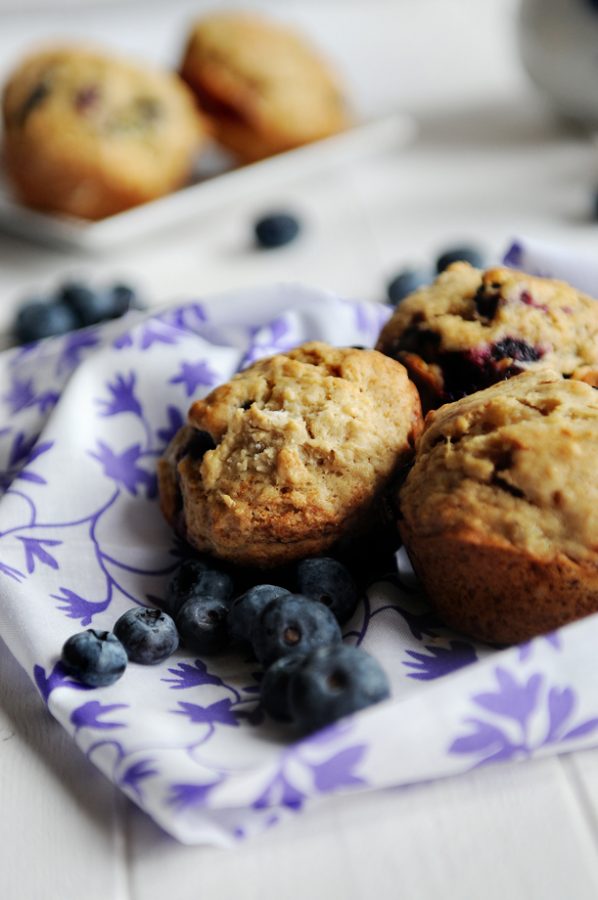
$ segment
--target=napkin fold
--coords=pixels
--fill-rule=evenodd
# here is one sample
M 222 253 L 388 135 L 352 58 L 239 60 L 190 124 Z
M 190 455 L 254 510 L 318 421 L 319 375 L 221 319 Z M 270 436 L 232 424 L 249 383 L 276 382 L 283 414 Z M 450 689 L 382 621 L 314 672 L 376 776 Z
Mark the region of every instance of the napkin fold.
M 49 710 L 106 776 L 171 834 L 185 843 L 231 844 L 316 804 L 332 792 L 380 789 L 460 773 L 496 760 L 523 758 L 598 744 L 598 671 L 595 666 L 598 620 L 595 616 L 524 645 L 501 651 L 469 641 L 441 626 L 419 594 L 403 550 L 397 554 L 397 573 L 375 585 L 345 629 L 345 640 L 364 647 L 379 659 L 391 679 L 393 698 L 300 741 L 264 718 L 258 706 L 259 674 L 255 661 L 234 654 L 202 659 L 182 649 L 157 667 L 129 666 L 121 680 L 106 688 L 88 689 L 72 680 L 58 662 L 62 644 L 73 632 L 89 627 L 110 630 L 118 616 L 133 605 L 158 602 L 183 550 L 159 514 L 155 462 L 184 419 L 189 402 L 257 358 L 315 338 L 339 345 L 372 345 L 389 311 L 384 307 L 294 285 L 282 285 L 187 303 L 152 315 L 132 314 L 123 320 L 6 352 L 0 358 L 0 633 L 38 689 Z

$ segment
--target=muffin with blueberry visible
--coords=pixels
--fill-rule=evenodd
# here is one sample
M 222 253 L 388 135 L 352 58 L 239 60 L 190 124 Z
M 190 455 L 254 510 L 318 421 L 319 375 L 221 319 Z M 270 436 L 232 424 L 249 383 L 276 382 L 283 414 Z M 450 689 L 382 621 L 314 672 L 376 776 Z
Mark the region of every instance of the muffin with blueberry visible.
M 207 16 L 196 23 L 189 36 L 180 70 L 182 76 L 196 94 L 201 108 L 209 118 L 217 139 L 243 162 L 254 161 L 329 136 L 348 126 L 348 116 L 345 101 L 336 77 L 328 65 L 303 37 L 291 29 L 252 13 L 224 12 Z
M 380 520 L 385 492 L 400 468 L 412 458 L 415 440 L 423 427 L 418 395 L 403 366 L 375 351 L 333 347 L 317 341 L 254 363 L 190 407 L 187 423 L 172 440 L 158 466 L 161 508 L 168 521 L 194 548 L 240 565 L 270 568 L 322 552 Z
M 431 409 L 525 371 L 548 367 L 570 377 L 595 383 L 598 375 L 598 302 L 561 281 L 531 276 L 505 267 L 482 271 L 463 263 L 455 263 L 440 275 L 431 286 L 419 289 L 401 302 L 379 336 L 376 349 L 404 363 L 418 387 L 425 409 Z
M 399 494 L 401 534 L 415 568 L 435 608 L 448 625 L 471 636 L 494 643 L 515 643 L 545 633 L 598 609 L 598 393 L 589 385 L 546 370 L 524 373 L 429 413 L 413 466 Z
M 185 183 L 206 133 L 191 93 L 177 76 L 116 58 L 102 52 L 74 47 L 55 47 L 37 52 L 21 62 L 8 80 L 3 93 L 4 155 L 5 169 L 21 201 L 35 208 L 96 220 L 164 195 Z

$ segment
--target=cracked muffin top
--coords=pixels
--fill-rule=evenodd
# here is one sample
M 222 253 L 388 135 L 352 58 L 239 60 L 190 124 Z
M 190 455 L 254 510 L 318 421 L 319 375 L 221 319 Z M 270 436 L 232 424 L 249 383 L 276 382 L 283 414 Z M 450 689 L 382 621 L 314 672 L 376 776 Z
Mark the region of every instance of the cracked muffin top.
M 376 349 L 404 363 L 418 387 L 424 408 L 430 409 L 474 392 L 526 370 L 548 368 L 598 386 L 598 302 L 561 281 L 531 276 L 506 268 L 495 268 L 483 272 L 463 263 L 455 263 L 439 276 L 432 285 L 419 290 L 402 301 L 380 334 Z
M 171 443 L 159 465 L 161 504 L 165 516 L 194 547 L 240 564 L 269 567 L 323 551 L 345 535 L 366 526 L 394 472 L 410 458 L 423 423 L 418 395 L 403 366 L 375 351 L 333 347 L 315 341 L 256 363 L 190 406 L 188 422 Z
M 328 65 L 300 34 L 276 21 L 251 13 L 229 11 L 205 16 L 192 29 L 183 57 L 180 74 L 195 92 L 202 108 L 210 118 L 217 138 L 243 160 L 257 159 L 334 134 L 347 126 L 348 119 L 345 102 L 336 77 Z
M 589 563 L 598 570 L 598 392 L 583 382 L 563 379 L 559 374 L 545 371 L 525 373 L 429 414 L 413 467 L 400 494 L 401 513 L 413 540 L 445 534 L 456 540 L 462 535 L 478 544 L 514 549 L 539 561 L 562 556 L 579 563 Z M 471 564 L 472 577 L 475 570 L 475 552 Z
M 134 63 L 93 48 L 66 45 L 36 51 L 22 60 L 8 80 L 3 93 L 4 154 L 7 171 L 23 200 L 31 206 L 64 212 L 89 219 L 98 219 L 157 197 L 181 185 L 189 177 L 196 153 L 207 137 L 192 94 L 181 79 L 169 72 Z

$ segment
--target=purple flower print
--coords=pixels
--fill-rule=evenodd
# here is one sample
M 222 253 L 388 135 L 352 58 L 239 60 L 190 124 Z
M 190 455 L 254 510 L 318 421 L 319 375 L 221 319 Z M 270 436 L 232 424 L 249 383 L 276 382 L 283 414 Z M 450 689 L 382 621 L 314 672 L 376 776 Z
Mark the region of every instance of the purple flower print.
M 575 708 L 576 698 L 573 689 L 569 687 L 562 688 L 553 686 L 544 691 L 544 676 L 539 673 L 532 674 L 528 679 L 518 682 L 514 676 L 499 666 L 494 671 L 497 682 L 497 690 L 474 695 L 472 702 L 496 719 L 469 717 L 464 721 L 471 726 L 469 733 L 455 738 L 447 751 L 453 754 L 474 754 L 478 757 L 474 767 L 496 760 L 509 759 L 520 755 L 528 756 L 536 749 L 585 736 L 598 729 L 598 717 L 590 718 L 573 725 L 571 721 Z M 546 724 L 543 736 L 535 737 L 531 736 L 531 720 L 533 716 L 543 718 Z
M 128 378 L 120 374 L 117 374 L 113 383 L 107 383 L 106 386 L 112 397 L 107 400 L 97 400 L 98 405 L 102 405 L 104 409 L 100 414 L 105 417 L 128 412 L 132 413 L 137 416 L 142 416 L 142 407 L 134 392 L 136 377 L 134 373 L 130 372 Z
M 259 359 L 268 355 L 283 352 L 293 347 L 297 342 L 291 332 L 290 325 L 283 315 L 272 320 L 266 327 L 253 329 L 250 344 L 238 367 L 240 371 Z
M 336 723 L 331 726 L 313 734 L 291 747 L 281 755 L 280 762 L 275 772 L 252 805 L 256 810 L 274 806 L 282 806 L 295 810 L 301 808 L 307 796 L 307 792 L 292 782 L 292 774 L 298 768 L 310 777 L 314 789 L 320 793 L 330 793 L 343 788 L 353 788 L 367 786 L 367 781 L 354 771 L 362 762 L 366 754 L 367 744 L 348 745 L 339 750 L 329 750 L 330 744 L 346 737 L 352 727 L 346 723 Z M 317 762 L 313 761 L 314 750 L 325 755 Z
M 57 561 L 44 548 L 61 545 L 63 541 L 46 539 L 26 537 L 17 537 L 22 543 L 24 547 L 27 570 L 30 574 L 34 572 L 36 558 L 38 562 L 56 570 L 59 568 Z
M 119 350 L 132 347 L 134 343 L 132 335 L 128 332 L 124 332 L 124 333 L 116 337 L 113 342 L 112 345 L 115 349 Z
M 316 789 L 321 793 L 331 792 L 341 788 L 362 785 L 366 783 L 363 778 L 355 774 L 353 770 L 361 761 L 366 751 L 366 745 L 355 745 L 340 751 L 321 763 L 311 765 Z
M 198 659 L 192 664 L 183 662 L 179 663 L 177 667 L 167 669 L 175 677 L 160 679 L 163 681 L 172 685 L 171 690 L 178 689 L 185 689 L 208 684 L 219 686 L 223 684 L 222 679 L 215 675 L 209 673 L 206 666 L 202 660 Z
M 38 484 L 46 484 L 45 478 L 27 468 L 30 463 L 53 447 L 53 442 L 36 443 L 39 436 L 35 435 L 28 437 L 22 432 L 18 432 L 14 437 L 8 461 L 8 468 L 0 474 L 0 489 L 7 489 L 15 479 L 19 479 Z
M 448 647 L 425 645 L 426 654 L 411 650 L 405 651 L 413 660 L 403 662 L 403 666 L 416 670 L 408 674 L 409 678 L 425 681 L 432 680 L 458 670 L 476 661 L 478 656 L 472 644 L 456 640 L 451 640 Z
M 10 411 L 13 415 L 34 404 L 35 394 L 32 378 L 27 381 L 21 381 L 18 377 L 13 375 L 11 381 L 11 387 L 8 393 L 2 395 L 2 400 L 8 404 Z
M 274 806 L 285 807 L 294 811 L 300 810 L 305 802 L 306 794 L 290 782 L 285 776 L 284 771 L 279 771 L 268 784 L 265 789 L 252 804 L 253 809 L 265 809 Z
M 19 570 L 7 564 L 0 561 L 0 573 L 13 580 L 18 582 L 22 581 L 25 577 L 23 573 Z
M 180 373 L 169 380 L 169 384 L 182 384 L 185 388 L 187 397 L 192 396 L 199 386 L 204 386 L 208 387 L 215 384 L 218 380 L 218 376 L 209 366 L 206 361 L 199 361 L 195 363 L 187 362 L 182 361 L 180 368 Z
M 187 716 L 192 723 L 212 725 L 220 724 L 234 727 L 238 726 L 237 718 L 231 708 L 231 699 L 223 699 L 205 707 L 195 704 L 180 701 L 178 705 L 182 708 L 177 710 L 171 710 L 175 714 Z
M 514 268 L 519 268 L 523 265 L 524 259 L 524 253 L 522 245 L 518 242 L 514 241 L 503 256 L 503 261 L 504 265 Z
M 545 641 L 549 644 L 556 650 L 562 649 L 562 641 L 561 637 L 558 633 L 554 632 L 526 642 L 519 646 L 519 659 L 521 663 L 529 659 L 533 651 L 534 647 L 538 646 L 540 641 Z
M 143 329 L 140 344 L 140 349 L 145 352 L 155 344 L 162 344 L 173 345 L 177 343 L 181 336 L 178 328 L 162 324 L 156 319 L 148 323 Z
M 156 497 L 157 487 L 155 474 L 150 473 L 138 465 L 139 460 L 144 456 L 140 444 L 135 444 L 128 448 L 121 454 L 116 453 L 102 441 L 97 441 L 99 451 L 95 453 L 89 452 L 90 456 L 100 462 L 103 466 L 105 476 L 112 479 L 124 487 L 133 495 L 137 495 L 139 486 L 145 486 L 148 498 Z
M 91 625 L 93 616 L 105 610 L 108 606 L 110 602 L 110 594 L 104 602 L 92 602 L 85 599 L 69 589 L 64 587 L 60 587 L 63 596 L 52 594 L 52 598 L 60 601 L 62 605 L 57 608 L 66 614 L 68 618 L 80 620 L 82 626 Z
M 74 369 L 80 364 L 83 354 L 88 350 L 95 348 L 100 342 L 100 338 L 97 333 L 97 330 L 87 329 L 74 331 L 65 338 L 63 348 L 57 363 L 57 374 Z
M 157 436 L 163 446 L 167 446 L 184 423 L 184 417 L 178 408 L 170 404 L 166 411 L 168 419 L 168 424 L 163 428 L 156 431 Z
M 153 759 L 143 759 L 129 765 L 124 772 L 118 781 L 123 788 L 128 788 L 135 793 L 140 800 L 143 794 L 139 783 L 146 779 L 155 776 L 159 774 L 158 769 L 152 767 Z
M 195 806 L 202 806 L 206 804 L 209 793 L 222 782 L 222 778 L 206 784 L 192 784 L 184 783 L 172 784 L 170 787 L 170 793 L 166 801 L 169 805 L 177 808 L 180 810 Z
M 204 308 L 200 303 L 193 302 L 184 306 L 176 308 L 175 310 L 169 310 L 165 313 L 161 314 L 160 319 L 165 322 L 169 323 L 176 327 L 182 331 L 193 333 L 199 333 L 203 324 L 207 321 L 207 315 Z
M 127 704 L 110 704 L 104 705 L 97 701 L 93 700 L 86 703 L 74 709 L 70 716 L 70 720 L 77 730 L 84 727 L 98 729 L 111 730 L 117 728 L 125 727 L 125 722 L 110 722 L 102 721 L 100 717 L 107 715 L 117 709 L 122 709 L 127 708 Z
M 14 467 L 23 464 L 32 459 L 34 449 L 38 435 L 27 437 L 23 432 L 19 432 L 15 436 L 9 458 L 9 466 Z M 38 446 L 36 456 L 40 451 Z
M 91 687 L 80 682 L 73 680 L 64 668 L 62 663 L 59 660 L 53 667 L 48 675 L 43 667 L 39 665 L 35 665 L 33 669 L 33 674 L 35 682 L 46 704 L 52 691 L 60 687 L 67 687 L 79 690 L 91 690 Z
M 11 389 L 2 398 L 8 405 L 12 414 L 16 414 L 22 410 L 34 406 L 38 406 L 41 413 L 45 413 L 48 408 L 54 406 L 57 402 L 60 396 L 54 391 L 45 391 L 37 395 L 34 389 L 33 378 L 23 382 L 13 375 L 11 381 Z
M 543 677 L 538 673 L 531 675 L 526 682 L 520 683 L 505 669 L 497 666 L 495 673 L 499 689 L 495 692 L 486 692 L 477 695 L 473 698 L 476 704 L 490 712 L 517 720 L 523 728 L 538 701 L 538 696 Z

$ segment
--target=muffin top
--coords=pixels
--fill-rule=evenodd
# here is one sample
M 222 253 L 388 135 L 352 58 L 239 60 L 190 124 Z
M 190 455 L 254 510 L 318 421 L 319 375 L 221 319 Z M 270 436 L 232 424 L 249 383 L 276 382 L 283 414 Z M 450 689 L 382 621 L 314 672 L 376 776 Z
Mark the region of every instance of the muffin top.
M 401 302 L 380 335 L 376 348 L 405 363 L 421 386 L 432 394 L 427 405 L 434 406 L 470 393 L 525 370 L 545 367 L 592 383 L 598 373 L 598 302 L 560 281 L 530 276 L 507 268 L 495 268 L 483 272 L 463 263 L 455 263 L 440 275 L 432 285 L 419 290 Z
M 267 133 L 273 131 L 290 146 L 336 132 L 348 124 L 345 104 L 336 78 L 329 67 L 300 34 L 277 23 L 253 14 L 231 12 L 213 14 L 202 19 L 193 28 L 186 49 L 181 69 L 182 77 L 198 92 L 200 100 L 215 117 L 237 117 L 250 128 Z
M 3 107 L 6 136 L 13 148 L 20 142 L 36 143 L 40 153 L 50 159 L 72 160 L 75 164 L 87 159 L 106 173 L 134 162 L 133 181 L 154 176 L 164 164 L 181 158 L 189 161 L 200 140 L 202 128 L 192 95 L 179 78 L 169 73 L 130 63 L 95 50 L 67 46 L 46 49 L 27 57 L 12 74 L 4 90 Z
M 176 437 L 161 469 L 161 490 L 165 515 L 173 520 L 172 470 L 175 465 L 184 505 L 183 516 L 188 539 L 198 547 L 237 562 L 269 566 L 325 548 L 346 533 L 371 506 L 398 466 L 411 456 L 414 442 L 421 429 L 421 410 L 417 393 L 401 365 L 372 350 L 338 349 L 316 341 L 280 355 L 261 360 L 191 406 L 186 436 Z M 207 433 L 214 445 L 199 455 L 185 446 L 185 440 L 192 447 L 194 436 Z
M 514 547 L 540 560 L 562 555 L 576 561 L 598 562 L 598 392 L 583 382 L 563 379 L 557 372 L 542 371 L 525 373 L 429 413 L 414 465 L 400 493 L 400 511 L 409 528 L 420 537 L 431 537 L 443 534 L 468 537 L 472 542 Z

